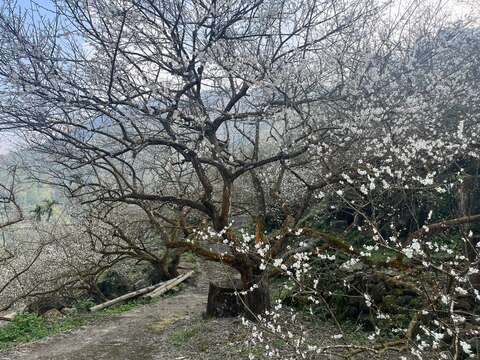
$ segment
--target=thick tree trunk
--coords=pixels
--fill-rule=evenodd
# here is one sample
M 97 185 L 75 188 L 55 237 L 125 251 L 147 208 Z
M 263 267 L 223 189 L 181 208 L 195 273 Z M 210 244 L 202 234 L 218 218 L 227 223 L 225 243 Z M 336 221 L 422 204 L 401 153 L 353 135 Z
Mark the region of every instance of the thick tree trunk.
M 104 302 L 108 300 L 99 288 L 97 284 L 97 283 L 96 279 L 93 279 L 93 282 L 89 284 L 90 286 L 88 291 L 90 295 L 95 301 L 100 302 Z
M 270 300 L 270 292 L 268 276 L 264 275 L 263 276 L 259 276 L 252 282 L 250 287 L 246 288 L 248 289 L 246 294 L 243 298 L 244 300 L 245 312 L 246 316 L 252 320 L 255 320 L 257 315 L 265 314 L 265 311 L 269 309 L 271 305 Z
M 231 282 L 218 284 L 210 283 L 207 307 L 206 317 L 234 317 L 242 314 L 252 320 L 256 320 L 257 315 L 260 315 L 270 308 L 270 296 L 268 276 L 261 271 L 248 267 L 244 267 L 241 272 L 241 281 Z
M 154 261 L 150 262 L 153 268 L 149 275 L 149 280 L 152 284 L 173 279 L 179 275 L 178 271 L 178 267 L 180 259 L 180 254 L 176 252 L 170 252 L 164 256 L 158 261 Z

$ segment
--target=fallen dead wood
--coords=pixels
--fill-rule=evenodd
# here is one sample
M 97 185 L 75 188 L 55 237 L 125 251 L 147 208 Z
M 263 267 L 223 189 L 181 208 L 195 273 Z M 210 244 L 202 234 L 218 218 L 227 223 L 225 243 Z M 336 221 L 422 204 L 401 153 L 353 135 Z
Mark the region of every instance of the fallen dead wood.
M 151 298 L 162 294 L 171 289 L 185 280 L 193 274 L 193 270 L 168 281 L 137 290 L 133 292 L 125 294 L 117 298 L 108 301 L 90 308 L 90 311 L 96 311 L 104 309 L 126 300 L 148 294 L 147 298 Z M 156 294 L 152 296 L 153 292 Z
M 170 280 L 163 285 L 157 288 L 151 292 L 143 296 L 146 298 L 152 298 L 160 296 L 178 285 L 193 275 L 194 271 L 190 271 L 187 273 L 183 274 L 179 276 L 174 279 Z
M 98 311 L 124 301 L 132 298 L 137 297 L 150 292 L 154 290 L 160 286 L 162 286 L 163 282 L 158 284 L 143 288 L 130 293 L 125 294 L 117 298 L 108 301 L 98 305 L 94 306 L 89 309 L 91 311 Z

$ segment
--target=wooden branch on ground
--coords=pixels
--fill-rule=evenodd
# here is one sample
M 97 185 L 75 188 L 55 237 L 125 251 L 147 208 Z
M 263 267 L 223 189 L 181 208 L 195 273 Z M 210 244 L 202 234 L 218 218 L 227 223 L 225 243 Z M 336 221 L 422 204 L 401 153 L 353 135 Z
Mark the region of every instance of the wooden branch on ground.
M 149 293 L 143 296 L 146 298 L 150 298 L 149 299 L 163 295 L 165 293 L 178 285 L 193 275 L 194 271 L 190 271 L 190 272 L 184 274 L 177 277 L 176 278 L 169 281 L 168 282 Z
M 171 280 L 154 285 L 131 292 L 123 295 L 119 297 L 108 301 L 90 308 L 90 311 L 98 311 L 107 308 L 116 304 L 132 298 L 141 296 L 142 295 L 151 293 L 155 293 L 154 296 L 158 296 L 169 290 L 182 282 L 193 274 L 193 271 L 190 271 Z M 167 289 L 165 291 L 161 292 L 163 289 Z M 148 296 L 149 298 L 153 296 Z
M 89 309 L 91 311 L 98 311 L 124 301 L 132 298 L 137 297 L 150 292 L 154 290 L 163 284 L 164 283 L 161 283 L 154 285 L 131 292 L 123 295 L 119 297 L 108 301 L 98 305 L 94 306 Z

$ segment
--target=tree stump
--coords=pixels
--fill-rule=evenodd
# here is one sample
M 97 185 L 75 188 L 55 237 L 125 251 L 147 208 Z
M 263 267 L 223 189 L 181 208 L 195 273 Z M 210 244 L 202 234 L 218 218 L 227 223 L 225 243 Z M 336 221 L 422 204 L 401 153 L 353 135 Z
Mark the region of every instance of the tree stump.
M 209 317 L 235 317 L 243 313 L 243 306 L 242 301 L 236 293 L 243 290 L 238 282 L 230 285 L 235 285 L 230 287 L 226 284 L 218 285 L 210 282 L 209 289 L 206 316 Z
M 255 321 L 255 316 L 264 313 L 270 306 L 270 298 L 268 286 L 262 282 L 259 282 L 259 286 L 251 290 L 244 289 L 239 279 L 233 284 L 231 283 L 218 285 L 210 282 L 206 314 L 207 317 L 235 317 L 240 315 L 244 315 L 248 318 Z M 245 295 L 240 293 L 246 291 Z

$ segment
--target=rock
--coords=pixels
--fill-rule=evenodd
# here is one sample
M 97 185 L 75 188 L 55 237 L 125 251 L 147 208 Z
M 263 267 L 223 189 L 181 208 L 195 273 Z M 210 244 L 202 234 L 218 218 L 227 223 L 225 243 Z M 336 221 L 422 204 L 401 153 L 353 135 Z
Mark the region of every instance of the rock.
M 149 266 L 145 269 L 145 274 L 146 278 L 139 281 L 144 281 L 144 284 L 148 284 L 145 286 L 148 286 L 156 284 L 165 281 L 164 274 L 160 271 L 158 267 L 155 267 L 151 265 L 147 265 Z
M 141 279 L 134 283 L 134 289 L 137 290 L 147 287 L 153 284 L 148 281 L 144 279 Z
M 52 322 L 62 318 L 64 315 L 57 309 L 52 309 L 50 310 L 49 310 L 43 314 L 44 319 L 50 322 Z
M 178 264 L 180 257 L 179 256 L 168 259 L 165 264 L 156 264 L 158 265 L 148 264 L 143 270 L 144 274 L 144 278 L 148 284 L 148 286 L 160 283 L 174 278 L 179 275 L 177 270 Z
M 100 279 L 97 285 L 99 289 L 105 297 L 109 299 L 113 299 L 125 294 L 131 291 L 133 287 L 129 279 L 125 276 L 114 270 L 108 270 Z
M 27 306 L 25 310 L 26 312 L 35 313 L 41 315 L 53 309 L 60 310 L 64 308 L 69 305 L 69 301 L 61 296 L 51 294 L 53 295 L 49 295 L 41 296 L 36 298 L 29 304 Z

